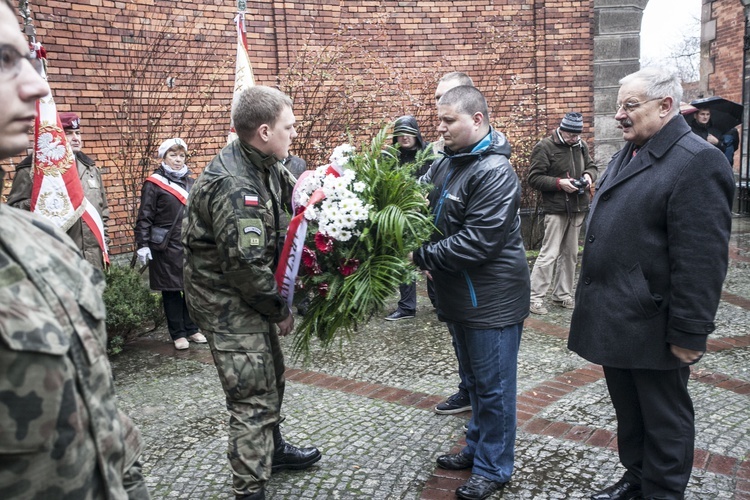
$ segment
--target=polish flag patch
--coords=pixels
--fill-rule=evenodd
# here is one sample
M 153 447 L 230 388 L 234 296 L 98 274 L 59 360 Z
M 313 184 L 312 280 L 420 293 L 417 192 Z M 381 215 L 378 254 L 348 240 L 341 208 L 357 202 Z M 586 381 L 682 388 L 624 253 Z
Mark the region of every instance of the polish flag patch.
M 244 198 L 244 206 L 258 206 L 259 204 L 258 196 L 256 195 L 245 195 Z

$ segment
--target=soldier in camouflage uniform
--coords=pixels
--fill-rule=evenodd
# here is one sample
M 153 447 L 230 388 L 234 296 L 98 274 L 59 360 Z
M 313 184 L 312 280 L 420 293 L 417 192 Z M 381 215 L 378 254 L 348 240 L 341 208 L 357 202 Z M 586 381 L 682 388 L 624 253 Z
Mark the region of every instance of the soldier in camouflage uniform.
M 287 334 L 293 329 L 293 316 L 277 289 L 274 274 L 283 241 L 282 213 L 290 206 L 294 177 L 281 165 L 296 134 L 291 100 L 278 90 L 257 85 L 243 91 L 231 115 L 239 138 L 226 146 L 209 164 L 194 185 L 183 230 L 185 261 L 184 288 L 191 317 L 206 335 L 226 397 L 230 418 L 228 456 L 233 472 L 233 490 L 238 500 L 264 499 L 264 486 L 273 470 L 307 468 L 322 457 L 316 448 L 297 448 L 283 441 L 279 427 L 284 388 L 284 363 L 278 336 Z
M 104 285 L 104 275 L 84 261 L 70 238 L 39 216 L 0 204 L 0 498 L 79 499 L 149 499 L 137 459 L 141 450 L 140 435 L 129 418 L 117 410 L 111 371 L 106 352 L 105 310 L 101 297 Z M 25 57 L 28 49 L 9 1 L 0 0 L 0 99 L 4 104 L 4 114 L 0 116 L 0 160 L 19 154 L 28 146 L 28 128 L 33 122 L 35 101 L 49 93 L 49 88 Z

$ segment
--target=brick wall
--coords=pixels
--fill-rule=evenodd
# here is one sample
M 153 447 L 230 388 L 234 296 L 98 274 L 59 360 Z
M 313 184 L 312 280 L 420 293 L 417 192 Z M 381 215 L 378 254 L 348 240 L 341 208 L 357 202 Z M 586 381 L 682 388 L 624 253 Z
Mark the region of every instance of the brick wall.
M 713 60 L 713 72 L 708 79 L 708 95 L 717 95 L 739 103 L 743 102 L 743 92 L 742 69 L 744 64 L 743 57 L 743 45 L 745 25 L 744 8 L 739 0 L 716 0 L 711 3 L 711 19 L 716 20 L 716 36 L 710 47 L 710 56 Z M 734 163 L 735 170 L 739 171 L 742 145 L 739 150 L 735 152 Z
M 360 93 L 347 98 L 358 102 L 375 92 L 380 98 L 349 132 L 358 140 L 368 139 L 384 121 L 409 113 L 418 117 L 426 139 L 435 139 L 434 86 L 439 75 L 453 70 L 468 72 L 488 97 L 494 123 L 507 132 L 513 144 L 538 138 L 557 125 L 562 114 L 570 110 L 582 111 L 587 118 L 593 116 L 593 0 L 509 0 L 357 1 L 323 0 L 307 2 L 261 0 L 248 3 L 247 26 L 250 55 L 257 84 L 273 85 L 288 82 L 290 69 L 304 62 L 298 59 L 307 49 L 324 47 L 331 39 L 356 40 L 363 57 L 352 61 L 348 74 L 361 77 Z M 124 147 L 154 150 L 159 141 L 177 134 L 186 139 L 192 151 L 190 163 L 196 174 L 226 141 L 233 79 L 233 64 L 236 39 L 233 22 L 235 2 L 212 0 L 174 2 L 162 0 L 31 1 L 38 38 L 47 48 L 50 67 L 49 80 L 59 111 L 74 110 L 81 114 L 84 128 L 84 149 L 102 168 L 112 211 L 110 226 L 113 254 L 131 251 L 133 214 L 138 202 L 133 197 L 145 174 L 129 175 L 117 167 Z M 160 137 L 143 138 L 146 120 L 161 120 Z M 146 84 L 133 93 L 131 75 L 148 67 Z M 184 103 L 187 95 L 193 99 L 185 109 L 175 110 L 174 103 Z M 148 45 L 159 39 L 160 55 Z M 158 165 L 153 157 L 142 173 Z M 304 97 L 295 100 L 295 108 L 305 106 Z
M 714 71 L 709 77 L 709 95 L 718 95 L 736 102 L 742 103 L 742 93 L 743 43 L 745 22 L 744 17 L 743 6 L 739 0 L 714 0 L 711 6 L 711 19 L 716 19 L 716 37 L 710 47 L 710 56 L 714 61 Z

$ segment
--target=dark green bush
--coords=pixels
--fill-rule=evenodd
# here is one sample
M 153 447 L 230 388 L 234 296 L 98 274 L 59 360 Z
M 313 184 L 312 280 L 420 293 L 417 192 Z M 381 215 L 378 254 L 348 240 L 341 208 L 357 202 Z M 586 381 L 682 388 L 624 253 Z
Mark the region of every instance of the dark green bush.
M 106 273 L 107 286 L 103 296 L 107 313 L 106 324 L 108 336 L 108 353 L 113 354 L 119 353 L 125 343 L 139 333 L 158 326 L 164 322 L 164 317 L 160 294 L 150 292 L 139 273 L 133 268 L 113 265 Z

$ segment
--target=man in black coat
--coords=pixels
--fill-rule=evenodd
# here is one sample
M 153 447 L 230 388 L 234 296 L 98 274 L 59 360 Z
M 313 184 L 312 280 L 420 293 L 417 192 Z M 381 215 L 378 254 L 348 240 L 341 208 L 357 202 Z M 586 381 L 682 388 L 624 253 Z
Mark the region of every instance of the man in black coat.
M 648 499 L 682 499 L 691 473 L 694 443 L 694 413 L 687 385 L 691 366 L 705 353 L 707 337 L 715 328 L 714 321 L 727 268 L 734 182 L 731 169 L 723 153 L 695 135 L 678 111 L 683 91 L 678 78 L 663 68 L 647 68 L 621 79 L 616 116 L 627 145 L 612 158 L 599 183 L 589 217 L 581 270 L 569 338 L 568 347 L 591 362 L 603 365 L 607 386 L 617 415 L 619 459 L 627 471 L 619 482 L 590 497 L 595 500 L 643 498 Z

